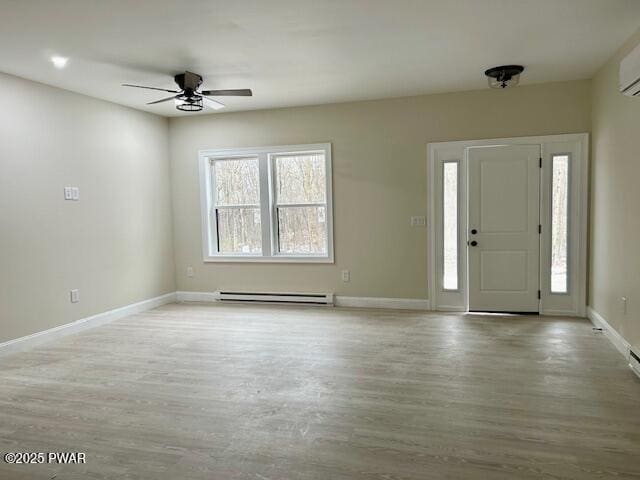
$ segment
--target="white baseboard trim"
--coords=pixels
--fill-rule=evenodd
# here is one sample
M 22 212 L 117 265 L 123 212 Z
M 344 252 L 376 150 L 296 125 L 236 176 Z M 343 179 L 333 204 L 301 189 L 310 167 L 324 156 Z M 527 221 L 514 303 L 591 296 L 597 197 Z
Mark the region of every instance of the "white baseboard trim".
M 459 306 L 442 305 L 438 305 L 433 311 L 442 312 L 450 312 L 467 313 L 468 311 L 465 307 Z
M 131 315 L 155 308 L 162 305 L 175 302 L 176 298 L 176 293 L 172 292 L 167 294 L 152 298 L 104 312 L 77 320 L 73 322 L 65 324 L 19 338 L 0 343 L 0 355 L 4 355 L 14 353 L 25 350 L 57 338 L 69 335 L 110 322 Z
M 584 318 L 584 315 L 581 315 L 579 311 L 563 310 L 541 309 L 540 308 L 539 315 L 544 316 L 548 316 L 571 317 L 580 317 Z
M 628 362 L 630 357 L 629 353 L 631 346 L 600 314 L 588 305 L 587 310 L 587 316 L 592 323 L 598 328 L 602 328 L 603 332 L 606 336 L 616 348 L 624 357 Z
M 180 291 L 176 291 L 176 300 L 179 302 L 216 302 L 217 300 L 215 292 L 200 292 Z
M 375 297 L 359 297 L 339 296 L 334 297 L 335 306 L 342 307 L 370 308 L 389 309 L 416 310 L 430 310 L 430 301 L 422 299 L 391 298 Z
M 392 298 L 372 297 L 359 297 L 339 296 L 334 296 L 334 305 L 338 307 L 372 308 L 389 309 L 422 310 L 429 310 L 430 306 L 429 300 L 415 299 Z M 177 291 L 177 301 L 182 302 L 217 302 L 215 292 L 197 292 Z

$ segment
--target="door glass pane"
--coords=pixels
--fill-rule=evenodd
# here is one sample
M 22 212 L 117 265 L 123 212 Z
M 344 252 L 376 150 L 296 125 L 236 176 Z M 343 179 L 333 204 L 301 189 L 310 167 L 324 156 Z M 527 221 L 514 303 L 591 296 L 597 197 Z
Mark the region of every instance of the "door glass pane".
M 229 205 L 259 205 L 259 170 L 257 158 L 242 158 L 240 159 L 232 159 L 216 160 L 214 164 L 216 192 L 216 205 L 222 206 Z
M 443 245 L 443 257 L 444 261 L 443 276 L 443 288 L 446 290 L 458 290 L 458 162 L 447 162 L 443 164 L 443 224 L 444 228 Z
M 278 228 L 279 252 L 286 254 L 327 254 L 327 234 L 326 211 L 326 207 L 310 206 L 308 207 L 278 207 Z
M 567 259 L 568 249 L 568 206 L 569 184 L 569 155 L 554 155 L 552 159 L 552 195 L 551 202 L 552 206 L 551 247 L 551 293 L 568 293 L 568 263 Z
M 261 221 L 259 208 L 224 208 L 220 209 L 216 209 L 216 213 L 218 230 L 218 249 L 220 253 L 231 254 L 260 254 L 262 241 L 261 238 Z
M 311 154 L 279 155 L 275 158 L 277 204 L 322 203 L 326 203 L 325 157 L 324 153 L 309 153 Z

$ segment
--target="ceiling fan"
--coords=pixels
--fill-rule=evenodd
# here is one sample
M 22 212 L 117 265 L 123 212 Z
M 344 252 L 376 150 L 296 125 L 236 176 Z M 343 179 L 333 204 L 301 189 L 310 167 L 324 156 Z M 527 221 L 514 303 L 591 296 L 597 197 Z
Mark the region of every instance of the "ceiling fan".
M 252 91 L 248 89 L 203 90 L 198 90 L 203 82 L 202 76 L 191 72 L 185 71 L 186 72 L 175 75 L 174 79 L 180 90 L 175 90 L 144 86 L 128 84 L 122 84 L 122 86 L 157 90 L 176 94 L 169 97 L 147 103 L 147 105 L 157 104 L 174 100 L 178 110 L 191 112 L 203 110 L 204 106 L 217 110 L 225 107 L 225 105 L 208 97 L 215 96 L 252 96 Z

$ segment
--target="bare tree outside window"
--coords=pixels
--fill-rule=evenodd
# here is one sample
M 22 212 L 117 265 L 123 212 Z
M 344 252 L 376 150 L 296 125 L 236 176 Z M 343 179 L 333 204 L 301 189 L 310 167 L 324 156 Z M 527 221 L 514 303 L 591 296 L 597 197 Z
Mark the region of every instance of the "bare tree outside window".
M 274 157 L 275 163 L 276 191 L 276 209 L 277 215 L 279 252 L 289 254 L 326 254 L 327 250 L 326 193 L 325 155 L 321 153 L 311 153 L 309 154 L 300 154 L 278 155 Z
M 443 226 L 443 288 L 446 290 L 458 290 L 458 162 L 445 162 L 443 165 Z
M 568 293 L 568 263 L 567 259 L 568 247 L 568 225 L 569 221 L 568 212 L 569 177 L 569 155 L 554 155 L 552 159 L 552 195 L 551 199 L 552 203 L 551 258 L 551 293 Z
M 292 262 L 333 263 L 331 176 L 331 145 L 319 144 L 240 148 L 236 149 L 206 150 L 200 152 L 200 176 L 202 191 L 203 252 L 207 261 L 260 262 Z
M 261 227 L 259 181 L 259 167 L 257 158 L 240 158 L 238 159 L 219 159 L 214 162 L 216 197 L 215 211 L 218 237 L 218 252 L 228 254 L 261 254 Z

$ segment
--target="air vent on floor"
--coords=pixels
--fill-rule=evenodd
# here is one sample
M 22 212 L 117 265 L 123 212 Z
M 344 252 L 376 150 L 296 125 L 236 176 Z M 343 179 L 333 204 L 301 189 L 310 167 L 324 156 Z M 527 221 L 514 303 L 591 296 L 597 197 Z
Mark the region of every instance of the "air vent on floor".
M 630 350 L 629 361 L 629 366 L 640 378 L 640 358 L 634 351 Z
M 332 306 L 334 302 L 334 295 L 331 293 L 281 293 L 251 292 L 223 291 L 218 291 L 214 294 L 217 301 L 240 302 L 273 303 L 288 303 Z

